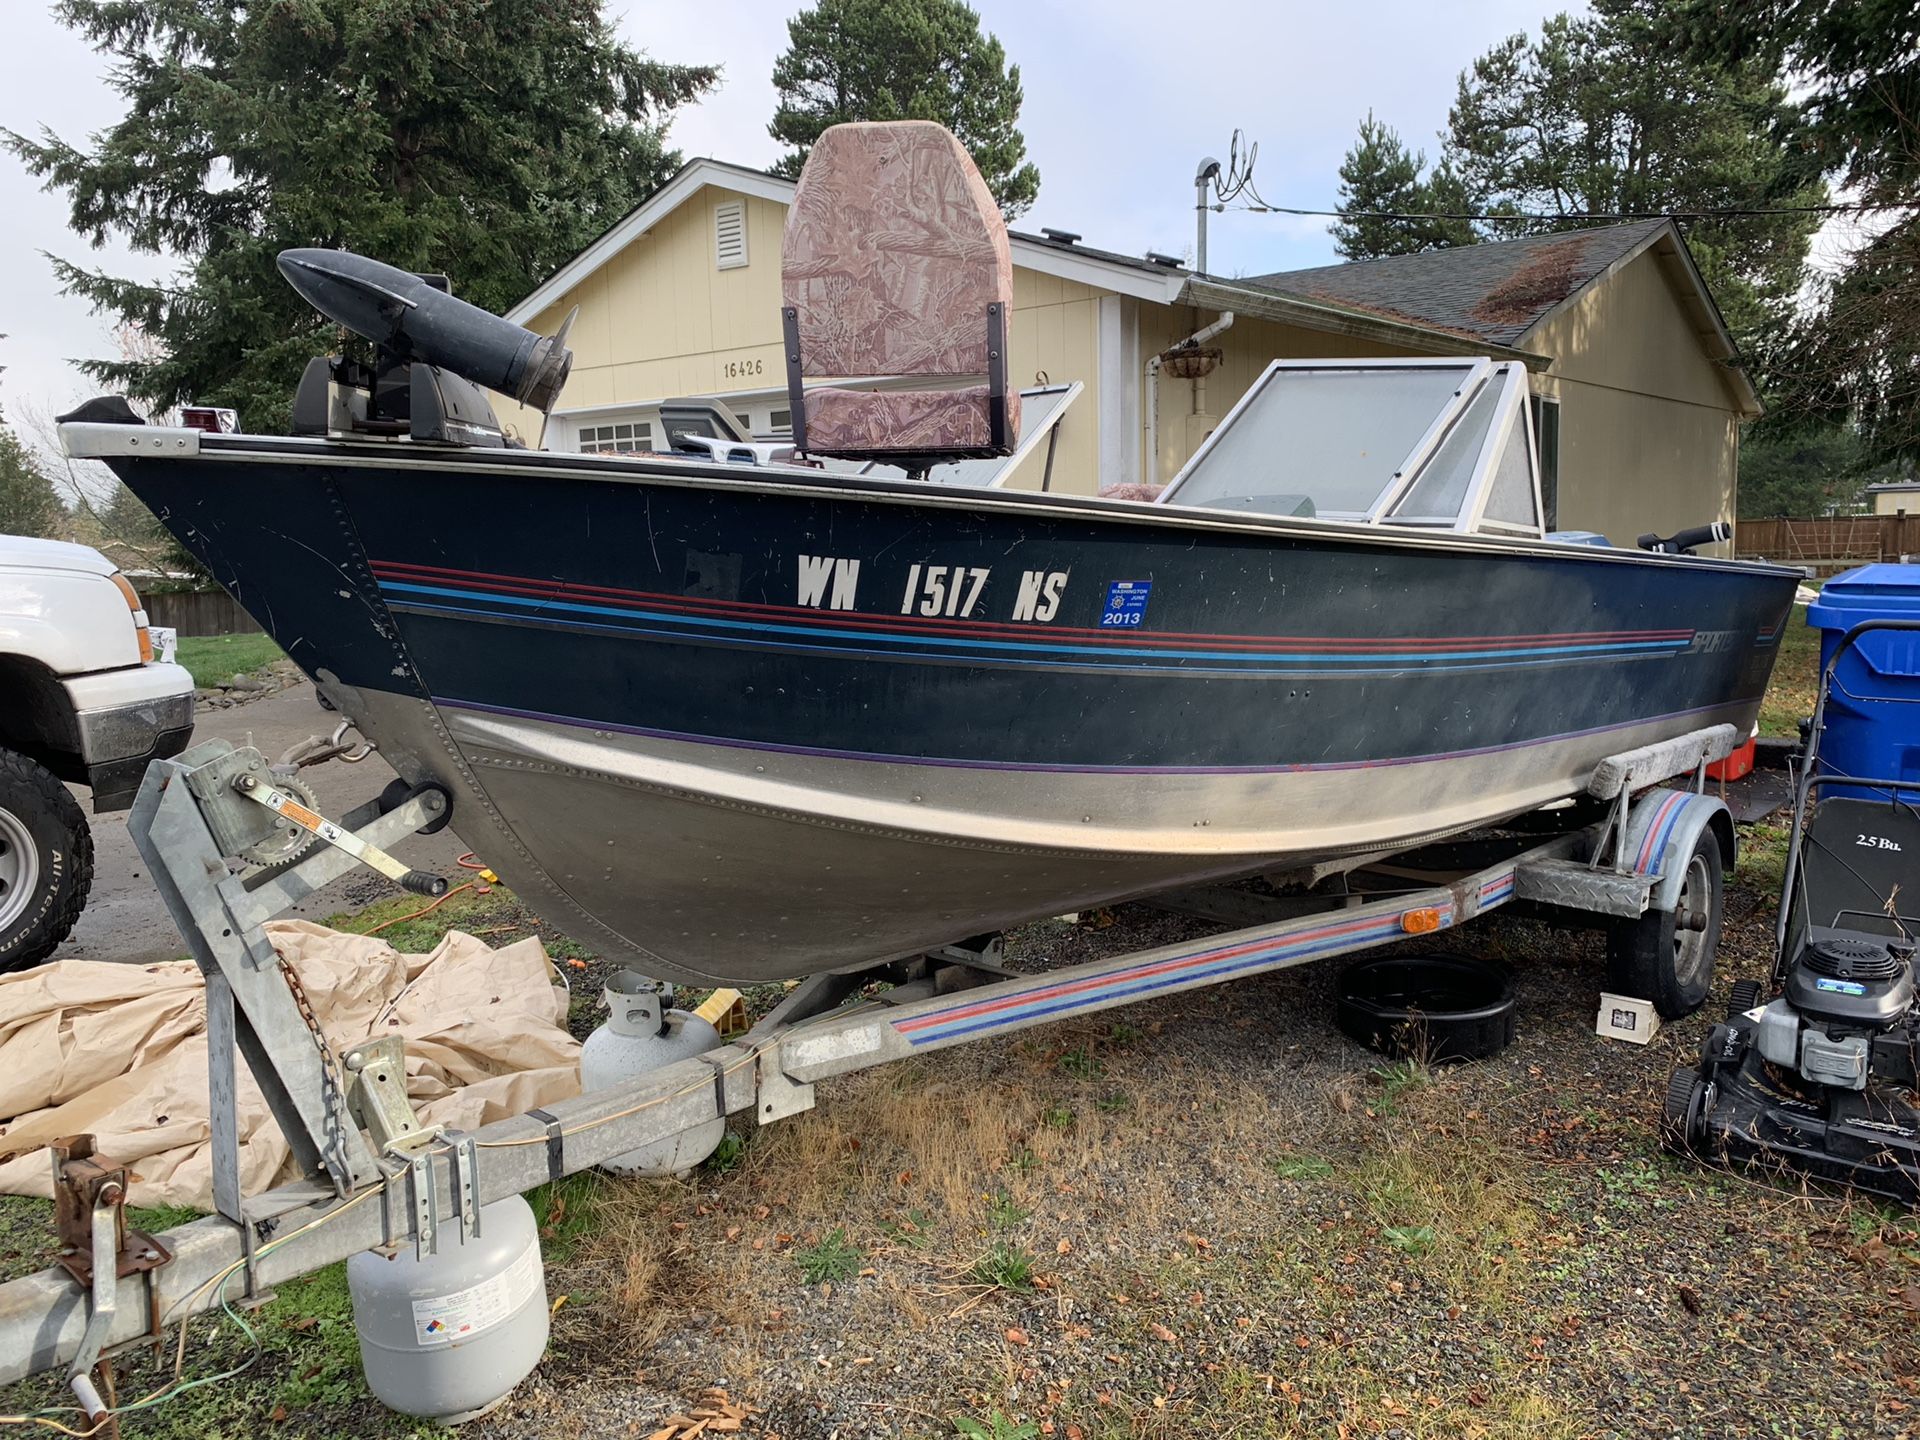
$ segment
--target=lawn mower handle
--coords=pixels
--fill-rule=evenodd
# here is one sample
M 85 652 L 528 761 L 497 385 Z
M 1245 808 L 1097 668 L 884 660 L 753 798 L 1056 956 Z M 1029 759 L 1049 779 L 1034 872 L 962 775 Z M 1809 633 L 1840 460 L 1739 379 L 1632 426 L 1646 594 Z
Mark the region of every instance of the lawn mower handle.
M 1776 927 L 1774 982 L 1778 984 L 1785 959 L 1785 948 L 1794 883 L 1799 869 L 1799 855 L 1809 798 L 1818 783 L 1815 764 L 1824 723 L 1824 715 L 1838 661 L 1864 635 L 1875 631 L 1920 632 L 1920 618 L 1875 617 L 1861 621 L 1844 632 L 1821 671 L 1814 711 L 1807 730 L 1806 749 L 1800 758 L 1798 781 L 1795 786 L 1792 822 Z M 1914 782 L 1877 781 L 1872 777 L 1844 777 L 1853 783 L 1880 784 L 1892 790 L 1909 788 Z M 1916 703 L 1911 697 L 1864 697 L 1894 703 Z

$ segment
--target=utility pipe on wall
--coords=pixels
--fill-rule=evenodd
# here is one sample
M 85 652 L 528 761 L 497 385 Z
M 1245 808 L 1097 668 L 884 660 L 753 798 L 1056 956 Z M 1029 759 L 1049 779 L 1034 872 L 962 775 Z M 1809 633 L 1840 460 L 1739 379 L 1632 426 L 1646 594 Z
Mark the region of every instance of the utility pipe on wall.
M 1196 195 L 1196 220 L 1197 228 L 1194 270 L 1199 275 L 1207 274 L 1207 236 L 1208 186 L 1220 173 L 1222 167 L 1219 161 L 1209 156 L 1200 161 L 1195 177 Z
M 1148 483 L 1157 485 L 1162 483 L 1159 464 L 1158 389 L 1160 371 L 1166 355 L 1175 351 L 1197 347 L 1233 326 L 1235 313 L 1228 311 L 1221 314 L 1216 321 L 1164 351 L 1153 356 L 1146 362 L 1145 375 L 1147 389 L 1146 406 L 1147 419 Z

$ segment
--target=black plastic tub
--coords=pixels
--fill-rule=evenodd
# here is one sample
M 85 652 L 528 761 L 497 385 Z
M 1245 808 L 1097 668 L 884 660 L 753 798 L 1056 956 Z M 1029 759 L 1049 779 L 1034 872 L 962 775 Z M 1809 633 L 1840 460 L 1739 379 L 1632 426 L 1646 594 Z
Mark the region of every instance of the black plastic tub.
M 1488 1058 L 1509 1046 L 1515 1035 L 1515 1002 L 1506 970 L 1493 962 L 1463 956 L 1430 954 L 1366 960 L 1346 968 L 1338 979 L 1336 1020 L 1339 1028 L 1353 1040 L 1396 1058 L 1410 1058 L 1436 1063 Z

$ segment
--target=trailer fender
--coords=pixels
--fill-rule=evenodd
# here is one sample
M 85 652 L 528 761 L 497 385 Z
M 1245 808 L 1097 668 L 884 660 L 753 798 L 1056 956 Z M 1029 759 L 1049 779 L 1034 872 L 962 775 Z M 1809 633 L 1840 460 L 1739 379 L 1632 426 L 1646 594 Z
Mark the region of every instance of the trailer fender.
M 1621 844 L 1621 854 L 1627 858 L 1637 874 L 1659 877 L 1647 903 L 1650 910 L 1672 910 L 1685 873 L 1685 860 L 1692 854 L 1703 830 L 1711 830 L 1720 848 L 1725 871 L 1730 874 L 1736 862 L 1736 835 L 1731 815 L 1725 803 L 1712 795 L 1656 787 L 1636 799 Z

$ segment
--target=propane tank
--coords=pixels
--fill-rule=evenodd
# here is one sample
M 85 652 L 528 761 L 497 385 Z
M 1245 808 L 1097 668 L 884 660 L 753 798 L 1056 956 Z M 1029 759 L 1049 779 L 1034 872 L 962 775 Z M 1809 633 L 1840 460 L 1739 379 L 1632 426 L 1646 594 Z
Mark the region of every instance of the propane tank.
M 672 989 L 625 969 L 611 977 L 602 993 L 610 1018 L 588 1037 L 580 1054 L 582 1091 L 606 1089 L 661 1067 L 720 1047 L 723 1043 L 714 1024 L 739 996 L 732 990 L 718 991 L 695 1012 L 672 1008 Z M 720 1117 L 603 1162 L 600 1168 L 617 1175 L 633 1177 L 665 1177 L 681 1173 L 704 1161 L 717 1149 L 726 1131 L 725 1117 Z
M 536 1220 L 527 1202 L 516 1194 L 482 1207 L 476 1235 L 450 1224 L 441 1228 L 439 1250 L 420 1258 L 409 1248 L 390 1257 L 372 1249 L 347 1259 L 347 1275 L 365 1379 L 376 1398 L 396 1411 L 454 1425 L 498 1405 L 540 1360 L 548 1341 L 549 1315 Z

